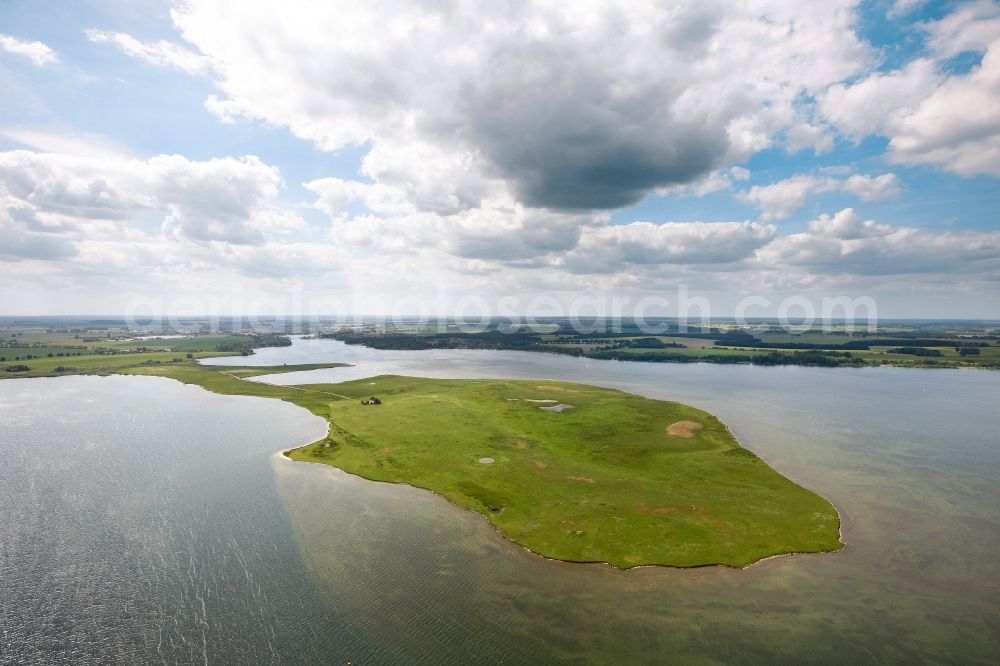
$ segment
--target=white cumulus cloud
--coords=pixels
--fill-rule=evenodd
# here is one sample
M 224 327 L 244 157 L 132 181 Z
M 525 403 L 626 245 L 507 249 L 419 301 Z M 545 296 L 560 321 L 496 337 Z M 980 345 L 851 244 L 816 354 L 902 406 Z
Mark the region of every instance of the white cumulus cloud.
M 577 247 L 560 261 L 569 271 L 584 273 L 618 272 L 631 266 L 653 266 L 694 264 L 709 265 L 727 264 L 750 258 L 775 237 L 775 226 L 752 222 L 670 222 L 659 224 L 647 222 L 634 222 L 626 225 L 606 226 L 586 231 Z
M 27 58 L 35 65 L 40 67 L 54 64 L 59 62 L 59 58 L 55 51 L 42 42 L 22 40 L 16 37 L 0 33 L 0 49 L 11 54 Z
M 864 275 L 890 275 L 924 273 L 991 273 L 1000 268 L 1000 231 L 969 231 L 937 233 L 914 227 L 879 224 L 872 220 L 861 221 L 853 209 L 847 208 L 832 216 L 824 215 L 810 223 L 806 231 L 778 238 L 758 253 L 760 260 L 767 265 L 797 267 L 816 274 L 829 273 Z
M 127 55 L 140 59 L 154 65 L 172 67 L 190 74 L 198 74 L 207 71 L 211 65 L 211 61 L 203 55 L 194 52 L 180 45 L 164 40 L 159 40 L 155 42 L 143 42 L 126 33 L 105 31 L 97 29 L 88 29 L 83 32 L 89 40 L 96 43 L 109 43 L 116 46 Z
M 854 174 L 846 178 L 806 174 L 797 174 L 789 178 L 766 185 L 756 185 L 736 195 L 741 199 L 762 209 L 761 217 L 765 220 L 778 220 L 787 218 L 804 205 L 809 197 L 824 192 L 839 191 L 853 194 L 863 201 L 877 201 L 892 198 L 901 194 L 902 188 L 896 175 L 892 173 L 887 173 L 877 176 Z
M 241 244 L 260 244 L 266 232 L 278 233 L 302 225 L 297 216 L 279 209 L 274 202 L 281 184 L 280 172 L 254 156 L 195 161 L 176 155 L 160 155 L 146 160 L 95 158 L 18 150 L 0 153 L 0 192 L 27 212 L 45 228 L 94 232 L 128 229 L 128 224 L 150 214 L 161 214 L 164 231 L 170 236 L 198 242 L 219 241 Z
M 888 158 L 899 164 L 929 164 L 965 176 L 984 174 L 1000 176 L 1000 4 L 985 1 L 968 3 L 939 21 L 926 24 L 930 54 L 893 71 L 873 73 L 852 84 L 838 83 L 821 95 L 820 107 L 824 116 L 846 136 L 857 141 L 872 133 L 889 137 Z M 964 52 L 981 54 L 981 62 L 965 73 L 949 73 L 944 66 L 949 58 Z

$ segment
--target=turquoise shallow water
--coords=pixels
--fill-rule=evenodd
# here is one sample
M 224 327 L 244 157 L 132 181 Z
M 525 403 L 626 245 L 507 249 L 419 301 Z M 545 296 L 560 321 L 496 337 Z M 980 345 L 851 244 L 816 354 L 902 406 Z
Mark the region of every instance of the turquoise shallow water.
M 835 554 L 774 559 L 742 571 L 714 568 L 687 571 L 650 568 L 621 572 L 605 566 L 551 563 L 501 538 L 481 519 L 421 490 L 364 481 L 331 468 L 288 461 L 272 453 L 312 437 L 323 424 L 304 411 L 276 401 L 217 396 L 165 380 L 146 378 L 76 378 L 0 381 L 0 501 L 1 661 L 13 663 L 91 662 L 238 663 L 630 663 L 918 662 L 995 663 L 1000 659 L 1000 578 L 994 568 L 1000 541 L 1000 411 L 1000 373 L 898 369 L 824 369 L 596 362 L 541 354 L 471 351 L 385 352 L 303 339 L 290 348 L 264 350 L 240 363 L 351 361 L 355 367 L 271 376 L 267 381 L 298 383 L 340 380 L 389 372 L 417 375 L 557 378 L 613 386 L 653 397 L 686 401 L 720 415 L 744 443 L 789 477 L 830 498 L 844 515 L 847 549 Z

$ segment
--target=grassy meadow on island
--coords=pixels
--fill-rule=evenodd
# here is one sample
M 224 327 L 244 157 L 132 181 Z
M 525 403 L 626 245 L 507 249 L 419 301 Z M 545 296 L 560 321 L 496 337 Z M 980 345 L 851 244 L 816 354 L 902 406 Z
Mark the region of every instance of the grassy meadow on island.
M 658 401 L 596 387 L 547 381 L 443 380 L 382 376 L 334 385 L 298 387 L 304 390 L 337 391 L 348 398 L 329 402 L 330 438 L 288 453 L 293 459 L 328 464 L 369 479 L 407 483 L 437 492 L 458 505 L 483 514 L 505 536 L 545 557 L 578 562 L 607 562 L 622 568 L 648 564 L 691 566 L 718 564 L 741 567 L 772 555 L 836 550 L 840 547 L 838 514 L 828 501 L 786 479 L 738 443 L 715 416 L 682 404 Z M 364 404 L 371 395 L 382 404 Z

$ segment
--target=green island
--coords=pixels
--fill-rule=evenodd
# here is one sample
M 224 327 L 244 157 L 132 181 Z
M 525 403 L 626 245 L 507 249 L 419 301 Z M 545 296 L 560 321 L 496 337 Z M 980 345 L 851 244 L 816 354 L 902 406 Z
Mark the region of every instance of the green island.
M 222 394 L 264 397 L 292 402 L 329 421 L 328 437 L 285 454 L 292 459 L 330 465 L 368 479 L 407 484 L 433 491 L 457 505 L 481 514 L 505 537 L 545 557 L 573 562 L 606 562 L 622 569 L 642 565 L 743 567 L 773 555 L 832 551 L 841 548 L 839 514 L 827 500 L 788 480 L 742 446 L 715 416 L 679 403 L 653 400 L 609 389 L 552 381 L 446 380 L 385 376 L 342 383 L 281 386 L 246 380 L 256 376 L 340 366 L 336 363 L 265 366 L 200 365 L 198 358 L 223 354 L 244 354 L 250 349 L 283 341 L 259 336 L 199 336 L 151 341 L 68 340 L 58 332 L 33 332 L 17 355 L 25 367 L 1 373 L 0 377 L 127 374 L 166 377 Z M 362 404 L 374 396 L 380 404 Z
M 606 562 L 621 568 L 652 564 L 686 567 L 720 564 L 739 568 L 778 554 L 839 550 L 839 515 L 828 501 L 785 478 L 736 441 L 722 422 L 708 413 L 680 403 L 653 400 L 609 389 L 553 381 L 451 380 L 382 376 L 324 387 L 312 386 L 303 389 L 335 390 L 350 398 L 329 402 L 330 438 L 287 453 L 296 460 L 325 463 L 369 479 L 409 484 L 434 491 L 458 505 L 482 514 L 506 537 L 545 557 L 573 562 Z M 373 396 L 382 404 L 363 404 Z

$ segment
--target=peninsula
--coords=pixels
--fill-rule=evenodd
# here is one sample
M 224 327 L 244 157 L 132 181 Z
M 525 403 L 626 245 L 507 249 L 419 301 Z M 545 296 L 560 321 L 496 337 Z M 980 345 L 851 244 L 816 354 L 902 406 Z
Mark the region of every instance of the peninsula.
M 606 562 L 623 569 L 643 565 L 742 567 L 773 555 L 832 551 L 841 548 L 838 513 L 828 501 L 784 477 L 738 443 L 717 417 L 684 404 L 653 400 L 609 389 L 553 381 L 447 380 L 384 376 L 342 383 L 280 386 L 242 379 L 261 372 L 253 368 L 204 366 L 191 361 L 121 367 L 117 372 L 168 377 L 219 393 L 277 398 L 297 404 L 330 421 L 328 437 L 285 454 L 295 460 L 327 464 L 371 480 L 405 483 L 432 491 L 461 507 L 480 513 L 504 536 L 547 558 L 578 562 Z

